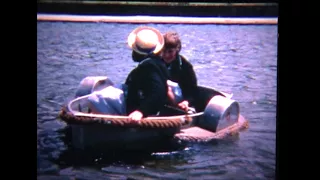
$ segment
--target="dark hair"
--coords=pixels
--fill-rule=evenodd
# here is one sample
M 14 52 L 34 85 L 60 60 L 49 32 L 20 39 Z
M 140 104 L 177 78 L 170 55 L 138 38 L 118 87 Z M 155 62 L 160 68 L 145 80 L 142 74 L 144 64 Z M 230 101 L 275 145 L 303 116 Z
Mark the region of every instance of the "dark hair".
M 181 48 L 181 41 L 177 32 L 173 31 L 168 31 L 168 32 L 164 34 L 164 48 L 167 49 L 174 48 L 178 48 L 178 52 L 180 52 Z
M 153 54 L 155 53 L 147 54 L 141 54 L 133 50 L 132 51 L 132 58 L 134 62 L 140 62 L 148 57 L 152 57 L 152 56 L 156 57 L 160 56 L 161 51 L 157 52 L 159 53 Z
M 140 62 L 146 58 L 147 56 L 148 55 L 137 53 L 139 52 L 133 51 L 132 52 L 132 58 L 134 62 Z

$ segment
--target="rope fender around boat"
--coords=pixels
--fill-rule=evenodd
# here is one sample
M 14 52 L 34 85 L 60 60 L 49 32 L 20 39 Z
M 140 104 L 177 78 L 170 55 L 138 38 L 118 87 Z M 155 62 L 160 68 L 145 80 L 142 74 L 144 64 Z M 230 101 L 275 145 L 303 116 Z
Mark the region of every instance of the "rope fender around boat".
M 59 115 L 60 119 L 64 121 L 69 124 L 95 124 L 93 123 L 115 126 L 130 127 L 153 128 L 167 128 L 180 127 L 191 123 L 193 118 L 194 117 L 202 115 L 202 113 L 197 113 L 189 115 L 170 116 L 160 117 L 148 117 L 143 119 L 137 123 L 133 123 L 128 120 L 128 116 L 121 116 L 105 115 L 101 115 L 84 113 L 80 113 L 74 114 L 68 111 L 66 107 L 63 107 L 60 112 Z
M 244 117 L 240 116 L 238 122 L 230 126 L 215 133 L 209 132 L 205 130 L 201 129 L 200 128 L 198 132 L 195 128 L 195 130 L 190 130 L 194 132 L 192 133 L 190 133 L 190 131 L 179 133 L 174 136 L 175 139 L 186 142 L 206 142 L 210 141 L 214 139 L 222 139 L 228 136 L 232 136 L 238 133 L 239 131 L 244 130 L 249 128 L 249 124 L 248 120 L 244 119 Z

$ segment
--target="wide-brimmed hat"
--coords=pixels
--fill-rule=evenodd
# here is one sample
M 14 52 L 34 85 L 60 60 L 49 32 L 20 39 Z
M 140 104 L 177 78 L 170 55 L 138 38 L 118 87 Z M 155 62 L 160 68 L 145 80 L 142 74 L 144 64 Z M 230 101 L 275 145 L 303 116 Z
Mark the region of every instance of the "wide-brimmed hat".
M 139 53 L 140 54 L 147 54 L 145 55 L 152 53 L 156 54 L 161 51 L 164 45 L 164 39 L 162 34 L 156 29 L 151 27 L 143 26 L 135 29 L 129 34 L 128 39 L 128 44 L 131 49 Z

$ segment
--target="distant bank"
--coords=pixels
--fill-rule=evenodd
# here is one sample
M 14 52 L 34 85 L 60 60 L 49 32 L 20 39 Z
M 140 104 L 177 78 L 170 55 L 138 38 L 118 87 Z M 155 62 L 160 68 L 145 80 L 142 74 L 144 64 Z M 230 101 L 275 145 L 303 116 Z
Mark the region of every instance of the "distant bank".
M 50 14 L 37 14 L 37 21 L 48 21 L 81 22 L 95 22 L 118 23 L 140 23 L 144 24 L 149 23 L 159 23 L 166 24 L 164 23 L 179 24 L 228 24 L 247 25 L 251 24 L 256 25 L 278 25 L 278 18 L 254 18 L 232 17 L 215 17 L 217 18 L 211 17 L 182 17 L 164 16 L 166 17 L 160 16 L 112 16 L 90 15 L 84 15 Z
M 253 2 L 255 1 L 244 3 L 231 3 L 219 2 L 215 3 L 201 2 L 170 2 L 138 1 L 85 1 L 73 0 L 69 1 L 63 0 L 37 0 L 38 11 L 37 12 L 41 14 L 63 14 L 86 15 L 96 15 L 119 16 L 173 16 L 196 17 L 278 17 L 278 3 L 270 3 Z

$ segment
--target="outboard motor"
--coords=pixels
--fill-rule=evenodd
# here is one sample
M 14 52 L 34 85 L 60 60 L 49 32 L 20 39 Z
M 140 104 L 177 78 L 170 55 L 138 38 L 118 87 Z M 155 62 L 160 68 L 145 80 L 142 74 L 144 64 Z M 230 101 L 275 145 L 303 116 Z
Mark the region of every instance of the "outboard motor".
M 202 117 L 198 119 L 197 123 L 196 125 L 204 129 L 214 132 L 216 132 L 229 126 L 233 124 L 237 123 L 239 116 L 240 111 L 239 104 L 237 101 L 225 97 L 220 95 L 216 95 L 211 98 L 204 111 L 204 113 Z

